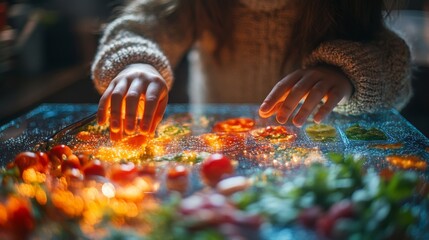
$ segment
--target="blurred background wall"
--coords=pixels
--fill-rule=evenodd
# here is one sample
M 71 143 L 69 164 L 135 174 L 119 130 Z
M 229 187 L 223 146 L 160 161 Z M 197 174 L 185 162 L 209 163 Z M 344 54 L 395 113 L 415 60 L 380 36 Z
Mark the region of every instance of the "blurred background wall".
M 100 95 L 94 90 L 90 77 L 89 67 L 95 53 L 103 25 L 113 19 L 126 0 L 0 0 L 0 125 L 5 123 L 42 103 L 97 103 Z M 387 24 L 405 38 L 412 47 L 414 68 L 413 83 L 415 94 L 412 100 L 401 113 L 406 118 L 424 134 L 429 137 L 429 96 L 427 92 L 429 88 L 429 0 L 408 0 L 407 5 L 400 9 L 397 13 L 393 13 Z M 170 103 L 186 103 L 188 100 L 186 92 L 187 63 L 184 59 L 175 72 L 177 78 L 170 96 Z

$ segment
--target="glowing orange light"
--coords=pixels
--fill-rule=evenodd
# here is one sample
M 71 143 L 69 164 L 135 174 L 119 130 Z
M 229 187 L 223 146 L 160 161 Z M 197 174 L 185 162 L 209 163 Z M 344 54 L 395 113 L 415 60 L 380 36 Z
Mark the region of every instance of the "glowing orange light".
M 27 168 L 29 169 L 24 170 L 22 177 L 24 181 L 24 182 L 29 183 L 42 183 L 46 181 L 46 175 L 37 171 L 34 170 L 36 169 L 31 168 Z
M 257 140 L 261 141 L 262 140 L 267 140 L 273 143 L 286 142 L 291 142 L 295 140 L 297 135 L 293 133 L 285 127 L 283 126 L 268 126 L 266 127 L 253 130 L 250 132 L 253 137 Z
M 415 169 L 424 171 L 427 167 L 427 163 L 424 160 L 417 156 L 411 155 L 409 155 L 401 156 L 397 155 L 386 156 L 386 160 L 395 166 L 404 169 Z
M 218 122 L 213 126 L 213 132 L 246 132 L 252 129 L 255 125 L 255 123 L 253 119 L 247 118 L 233 118 Z
M 210 150 L 214 152 L 221 151 L 237 150 L 245 148 L 244 147 L 244 136 L 240 134 L 236 133 L 207 133 L 207 134 L 200 135 L 205 144 L 211 148 Z
M 389 143 L 385 144 L 377 144 L 371 145 L 372 148 L 384 150 L 394 149 L 398 149 L 402 148 L 404 144 L 402 143 Z

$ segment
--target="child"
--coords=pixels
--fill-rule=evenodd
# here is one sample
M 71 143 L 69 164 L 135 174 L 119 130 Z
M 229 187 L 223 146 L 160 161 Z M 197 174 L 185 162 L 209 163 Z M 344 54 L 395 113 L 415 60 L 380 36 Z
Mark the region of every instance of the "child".
M 319 123 L 332 111 L 347 114 L 358 114 L 376 111 L 383 108 L 402 108 L 411 97 L 410 74 L 410 52 L 405 42 L 384 26 L 383 12 L 387 5 L 381 0 L 203 0 L 133 0 L 124 8 L 122 15 L 108 25 L 100 42 L 100 46 L 92 67 L 93 80 L 97 89 L 102 95 L 99 103 L 98 120 L 101 125 L 110 120 L 111 131 L 133 133 L 138 122 L 144 132 L 153 133 L 157 125 L 161 120 L 168 101 L 168 93 L 173 83 L 172 70 L 185 54 L 189 54 L 190 67 L 189 93 L 191 103 L 261 103 L 259 114 L 262 118 L 275 115 L 279 123 L 285 123 L 289 118 L 297 127 L 302 126 L 310 114 L 315 110 L 314 121 Z M 303 104 L 292 117 L 292 114 L 304 98 Z M 322 100 L 323 104 L 315 111 Z

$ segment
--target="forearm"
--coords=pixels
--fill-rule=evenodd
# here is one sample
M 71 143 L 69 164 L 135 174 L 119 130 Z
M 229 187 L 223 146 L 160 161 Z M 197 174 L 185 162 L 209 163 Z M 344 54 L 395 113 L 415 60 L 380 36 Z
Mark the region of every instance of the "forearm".
M 400 108 L 404 106 L 411 96 L 410 75 L 410 54 L 409 49 L 405 42 L 393 33 L 386 31 L 375 41 L 368 43 L 361 43 L 341 40 L 337 40 L 321 44 L 305 61 L 305 67 L 316 65 L 322 63 L 330 64 L 341 68 L 351 81 L 354 87 L 354 92 L 352 96 L 345 104 L 339 105 L 335 108 L 335 111 L 347 114 L 357 114 L 374 112 L 380 109 L 393 107 Z
M 111 80 L 121 71 L 129 65 L 139 63 L 150 64 L 160 73 L 167 83 L 170 89 L 173 81 L 173 74 L 172 69 L 190 47 L 193 41 L 192 26 L 185 26 L 189 29 L 181 33 L 180 37 L 172 37 L 172 35 L 176 36 L 177 27 L 181 25 L 181 31 L 183 28 L 182 24 L 188 21 L 184 18 L 178 18 L 182 20 L 171 23 L 167 21 L 156 21 L 156 19 L 147 16 L 142 12 L 137 11 L 141 8 L 134 6 L 137 4 L 144 4 L 146 1 L 135 1 L 125 9 L 134 9 L 134 12 L 129 11 L 125 11 L 122 16 L 109 24 L 106 28 L 100 41 L 100 45 L 92 65 L 92 76 L 94 84 L 99 92 L 103 92 L 107 87 Z

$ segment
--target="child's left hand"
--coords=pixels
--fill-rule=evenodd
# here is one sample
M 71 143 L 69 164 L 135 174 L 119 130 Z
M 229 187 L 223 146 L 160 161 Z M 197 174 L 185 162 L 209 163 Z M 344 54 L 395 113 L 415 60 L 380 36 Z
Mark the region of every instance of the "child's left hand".
M 338 68 L 325 65 L 313 67 L 308 69 L 300 69 L 295 71 L 288 75 L 277 83 L 265 99 L 259 110 L 259 116 L 266 118 L 276 114 L 277 121 L 282 124 L 286 123 L 298 106 L 301 99 L 306 99 L 297 112 L 292 121 L 295 126 L 301 127 L 309 116 L 315 109 L 322 100 L 326 100 L 320 108 L 318 109 L 313 118 L 316 123 L 320 123 L 335 107 L 342 99 L 349 99 L 353 91 L 353 85 L 345 74 Z

